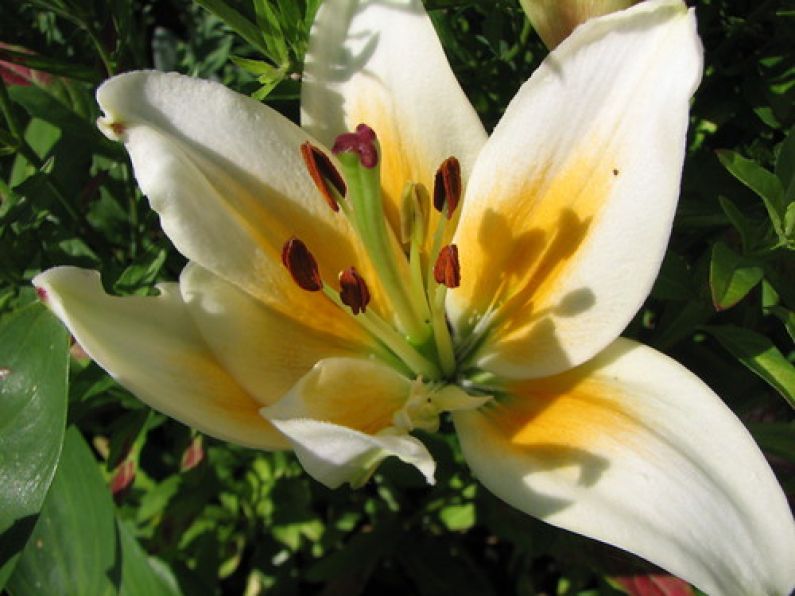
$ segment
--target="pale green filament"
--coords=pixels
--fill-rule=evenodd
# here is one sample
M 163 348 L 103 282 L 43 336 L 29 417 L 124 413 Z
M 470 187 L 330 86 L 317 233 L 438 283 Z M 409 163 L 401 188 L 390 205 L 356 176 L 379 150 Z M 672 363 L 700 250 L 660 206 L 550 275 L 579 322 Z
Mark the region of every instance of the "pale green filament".
M 418 352 L 386 322 L 373 311 L 369 310 L 352 316 L 360 325 L 374 337 L 380 341 L 409 367 L 414 374 L 427 379 L 437 379 L 441 375 L 437 366 Z M 337 292 L 324 283 L 322 290 L 326 296 L 340 308 L 350 313 L 350 309 L 342 302 Z
M 352 152 L 345 152 L 338 155 L 343 168 L 348 186 L 348 197 L 352 203 L 353 222 L 359 233 L 382 284 L 392 303 L 399 325 L 412 345 L 421 346 L 428 340 L 431 330 L 423 317 L 424 309 L 412 299 L 407 288 L 406 277 L 401 270 L 397 255 L 403 253 L 396 249 L 397 242 L 386 222 L 383 210 L 380 186 L 380 165 L 368 168 L 360 164 L 359 154 Z

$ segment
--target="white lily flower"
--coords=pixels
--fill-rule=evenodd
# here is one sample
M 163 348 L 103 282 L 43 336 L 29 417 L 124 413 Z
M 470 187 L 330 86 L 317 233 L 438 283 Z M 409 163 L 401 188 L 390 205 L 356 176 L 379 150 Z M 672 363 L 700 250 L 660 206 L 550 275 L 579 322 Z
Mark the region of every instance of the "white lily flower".
M 654 0 L 586 23 L 556 48 L 513 100 L 490 139 L 459 87 L 420 0 L 327 0 L 317 14 L 306 63 L 301 130 L 273 110 L 214 83 L 155 71 L 113 77 L 98 90 L 102 131 L 126 144 L 140 185 L 174 244 L 190 261 L 178 283 L 161 284 L 159 297 L 112 297 L 103 293 L 98 274 L 68 267 L 46 271 L 33 281 L 46 301 L 95 361 L 150 406 L 216 437 L 263 449 L 292 448 L 309 473 L 328 486 L 364 483 L 383 458 L 392 455 L 414 465 L 432 482 L 434 461 L 411 429 L 437 430 L 440 416 L 450 411 L 470 468 L 489 490 L 527 514 L 639 554 L 711 594 L 787 594 L 795 584 L 795 523 L 776 479 L 743 425 L 709 388 L 679 364 L 652 349 L 618 337 L 649 293 L 665 251 L 678 196 L 690 99 L 701 77 L 701 51 L 693 14 L 680 0 Z

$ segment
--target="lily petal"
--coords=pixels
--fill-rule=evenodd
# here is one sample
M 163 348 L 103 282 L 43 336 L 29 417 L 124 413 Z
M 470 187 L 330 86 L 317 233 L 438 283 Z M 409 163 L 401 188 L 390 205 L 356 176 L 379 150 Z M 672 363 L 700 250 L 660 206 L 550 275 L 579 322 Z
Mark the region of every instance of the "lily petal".
M 364 433 L 373 435 L 391 426 L 394 414 L 404 406 L 411 392 L 411 381 L 388 366 L 372 360 L 351 358 L 331 358 L 318 362 L 281 400 L 261 411 L 268 419 L 281 420 L 300 418 L 309 418 L 341 425 Z
M 287 420 L 271 419 L 272 424 L 287 436 L 302 466 L 314 478 L 329 488 L 336 488 L 347 481 L 355 488 L 363 485 L 370 477 L 382 460 L 390 456 L 397 456 L 401 461 L 416 466 L 430 484 L 434 483 L 435 462 L 423 444 L 411 435 L 391 435 L 373 436 L 342 426 L 310 419 L 291 419 Z
M 395 232 L 399 230 L 398 210 L 405 181 L 420 183 L 432 193 L 435 171 L 444 160 L 452 155 L 459 159 L 465 179 L 486 137 L 483 127 L 452 72 L 432 24 L 419 0 L 326 0 L 318 10 L 306 59 L 302 89 L 302 126 L 330 146 L 336 136 L 364 122 L 374 129 L 380 141 L 382 184 L 387 214 Z
M 330 331 L 316 329 L 282 315 L 221 278 L 193 263 L 189 263 L 180 276 L 180 289 L 187 308 L 207 344 L 223 367 L 253 396 L 264 406 L 273 403 L 290 390 L 319 360 L 335 356 L 365 356 L 376 349 L 367 335 L 350 320 L 346 336 L 341 337 Z M 339 313 L 343 319 L 349 315 Z
M 274 405 L 262 409 L 261 414 L 286 435 L 306 471 L 330 489 L 347 482 L 358 487 L 366 482 L 383 459 L 392 455 L 417 467 L 429 483 L 433 483 L 435 463 L 423 444 L 409 435 L 396 433 L 391 427 L 394 414 L 405 405 L 411 390 L 411 381 L 384 364 L 369 360 L 346 358 L 332 358 L 320 362 L 286 395 Z
M 354 264 L 368 277 L 369 262 L 361 249 L 353 244 L 355 237 L 346 219 L 334 213 L 319 195 L 300 156 L 300 144 L 310 139 L 306 133 L 270 108 L 211 81 L 205 81 L 171 73 L 135 72 L 113 77 L 97 90 L 97 99 L 105 115 L 98 123 L 108 137 L 122 139 L 132 160 L 138 184 L 160 216 L 163 229 L 182 254 L 288 316 L 314 322 L 318 329 L 338 329 L 344 320 L 334 306 L 318 295 L 306 293 L 296 287 L 280 262 L 282 245 L 292 236 L 300 237 L 314 252 L 325 280 L 336 281 L 338 272 Z
M 581 367 L 551 378 L 516 382 L 509 390 L 514 397 L 490 409 L 453 414 L 465 457 L 478 478 L 490 490 L 516 508 L 556 525 L 618 546 L 654 562 L 710 594 L 788 594 L 795 584 L 795 526 L 786 500 L 762 454 L 742 424 L 709 388 L 678 363 L 651 349 L 620 338 L 597 357 Z
M 265 449 L 286 449 L 290 445 L 273 426 L 258 415 L 260 405 L 221 367 L 193 323 L 176 284 L 159 284 L 160 295 L 155 297 L 113 297 L 104 293 L 98 272 L 60 266 L 38 275 L 33 281 L 48 306 L 62 321 L 89 355 L 121 384 L 150 406 L 207 434 L 247 446 Z
M 491 339 L 485 343 L 477 364 L 504 377 L 525 378 L 551 375 L 587 361 L 617 337 L 646 298 L 662 261 L 677 201 L 685 145 L 689 100 L 701 76 L 702 51 L 692 12 L 677 0 L 649 0 L 632 8 L 584 23 L 552 53 L 516 95 L 479 157 L 472 174 L 455 239 L 461 265 L 461 286 L 448 294 L 448 308 L 457 329 L 465 334 L 476 319 L 495 308 Z

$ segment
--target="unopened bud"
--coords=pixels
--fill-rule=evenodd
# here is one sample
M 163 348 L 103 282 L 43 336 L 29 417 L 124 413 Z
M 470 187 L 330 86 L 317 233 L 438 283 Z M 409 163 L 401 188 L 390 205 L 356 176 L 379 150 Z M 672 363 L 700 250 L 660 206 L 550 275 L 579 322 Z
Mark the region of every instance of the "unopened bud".
M 350 267 L 339 274 L 340 291 L 340 298 L 343 303 L 351 308 L 354 315 L 359 314 L 359 312 L 366 312 L 366 308 L 370 301 L 371 297 L 366 283 L 354 267 Z
M 451 219 L 460 201 L 462 189 L 460 162 L 454 157 L 449 157 L 440 165 L 436 173 L 434 181 L 434 191 L 433 196 L 434 208 L 441 213 L 445 213 L 447 219 Z
M 546 46 L 551 50 L 561 43 L 579 25 L 592 18 L 628 8 L 640 0 L 519 0 L 528 18 Z
M 298 286 L 307 291 L 320 291 L 323 287 L 323 283 L 320 276 L 317 263 L 314 257 L 304 243 L 296 237 L 292 237 L 284 244 L 281 257 L 283 263 Z
M 457 288 L 460 284 L 460 268 L 458 256 L 458 250 L 456 244 L 451 244 L 442 248 L 436 261 L 433 272 L 435 281 L 440 284 L 444 285 L 448 288 Z

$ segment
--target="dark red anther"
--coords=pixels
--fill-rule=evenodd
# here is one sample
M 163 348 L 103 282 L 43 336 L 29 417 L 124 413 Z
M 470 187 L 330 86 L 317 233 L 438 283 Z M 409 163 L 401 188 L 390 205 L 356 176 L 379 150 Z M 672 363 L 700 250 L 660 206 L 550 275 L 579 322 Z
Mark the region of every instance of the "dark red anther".
M 458 250 L 456 244 L 451 244 L 442 248 L 434 266 L 434 278 L 437 283 L 442 284 L 449 288 L 457 288 L 460 284 L 460 268 L 458 256 Z
M 47 292 L 44 288 L 40 287 L 36 287 L 36 292 L 38 299 L 42 301 L 43 302 L 47 300 L 48 296 Z
M 296 237 L 292 237 L 284 244 L 281 255 L 283 264 L 288 270 L 296 284 L 303 289 L 309 291 L 320 291 L 323 287 L 323 283 L 320 277 L 317 262 L 309 250 L 303 242 Z
M 354 267 L 350 267 L 339 274 L 340 291 L 340 298 L 343 303 L 351 308 L 354 315 L 366 312 L 366 308 L 371 298 L 367 284 Z
M 434 207 L 437 211 L 442 212 L 445 206 L 447 206 L 446 217 L 450 220 L 460 201 L 462 189 L 460 163 L 456 158 L 451 156 L 444 161 L 439 167 L 435 175 L 433 199 Z
M 331 151 L 336 155 L 346 152 L 354 152 L 358 154 L 361 164 L 367 168 L 374 168 L 378 163 L 378 151 L 376 143 L 376 134 L 370 127 L 364 124 L 359 124 L 354 132 L 345 133 L 338 136 L 335 141 Z
M 344 197 L 346 193 L 346 185 L 342 177 L 331 161 L 329 157 L 322 151 L 307 141 L 300 146 L 301 155 L 306 165 L 309 174 L 316 186 L 327 203 L 335 212 L 339 210 L 339 206 L 336 199 L 330 189 L 329 184 L 336 190 L 338 194 Z

